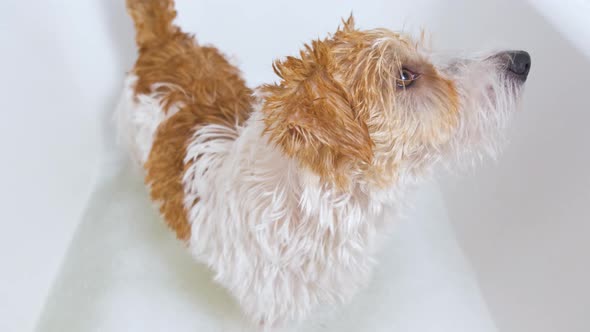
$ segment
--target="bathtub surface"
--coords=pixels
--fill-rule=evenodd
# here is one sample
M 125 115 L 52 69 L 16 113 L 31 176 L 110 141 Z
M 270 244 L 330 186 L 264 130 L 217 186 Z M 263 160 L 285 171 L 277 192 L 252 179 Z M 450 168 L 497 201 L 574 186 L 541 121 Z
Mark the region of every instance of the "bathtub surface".
M 126 166 L 101 180 L 71 244 L 56 282 L 51 291 L 37 328 L 38 332 L 58 332 L 107 331 L 112 332 L 151 331 L 257 331 L 242 319 L 238 308 L 226 291 L 212 281 L 212 275 L 207 268 L 194 262 L 188 253 L 165 226 L 149 200 L 140 176 Z M 301 326 L 283 331 L 322 331 L 355 332 L 359 331 L 492 332 L 497 331 L 479 292 L 476 280 L 454 238 L 440 194 L 433 184 L 414 194 L 415 205 L 404 219 L 390 217 L 398 226 L 381 252 L 373 280 L 351 303 L 339 308 L 322 308 L 312 319 Z

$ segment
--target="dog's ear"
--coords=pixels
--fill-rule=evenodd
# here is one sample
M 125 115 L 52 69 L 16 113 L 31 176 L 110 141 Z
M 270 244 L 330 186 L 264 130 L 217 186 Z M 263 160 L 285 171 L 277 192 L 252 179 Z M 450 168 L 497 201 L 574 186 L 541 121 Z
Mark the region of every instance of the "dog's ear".
M 356 111 L 344 86 L 333 77 L 335 66 L 329 48 L 325 41 L 315 41 L 310 45 L 306 45 L 299 57 L 289 57 L 282 61 L 275 62 L 274 70 L 281 79 L 279 84 L 264 86 L 262 90 L 265 100 L 262 110 L 265 116 L 266 131 L 274 143 L 281 147 L 286 154 L 297 159 L 305 166 L 310 168 L 325 179 L 333 181 L 340 185 L 345 185 L 354 169 L 371 162 L 373 145 L 365 122 Z

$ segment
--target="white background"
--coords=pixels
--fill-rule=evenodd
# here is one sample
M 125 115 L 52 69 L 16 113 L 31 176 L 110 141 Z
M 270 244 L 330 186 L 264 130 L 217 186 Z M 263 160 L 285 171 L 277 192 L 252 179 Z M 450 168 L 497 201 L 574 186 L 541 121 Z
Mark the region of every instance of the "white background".
M 382 26 L 413 31 L 425 26 L 432 34 L 435 48 L 447 50 L 477 50 L 500 47 L 529 49 L 534 62 L 523 110 L 517 117 L 511 134 L 512 142 L 497 164 L 487 164 L 471 175 L 456 177 L 441 175 L 448 210 L 462 245 L 476 271 L 490 308 L 500 331 L 557 331 L 580 332 L 589 330 L 590 281 L 590 147 L 590 103 L 587 98 L 590 73 L 588 30 L 583 19 L 590 16 L 589 4 L 583 0 L 534 2 L 508 1 L 334 1 L 223 1 L 179 1 L 180 22 L 205 42 L 213 42 L 238 60 L 251 86 L 274 79 L 269 65 L 275 57 L 295 52 L 301 43 L 333 31 L 339 19 L 353 10 L 361 28 Z M 0 331 L 29 331 L 33 326 L 99 171 L 100 134 L 120 88 L 124 72 L 131 67 L 134 55 L 131 25 L 119 0 L 23 2 L 14 0 L 0 3 L 1 78 L 0 89 L 0 148 L 2 159 L 0 173 L 2 218 L 0 224 Z

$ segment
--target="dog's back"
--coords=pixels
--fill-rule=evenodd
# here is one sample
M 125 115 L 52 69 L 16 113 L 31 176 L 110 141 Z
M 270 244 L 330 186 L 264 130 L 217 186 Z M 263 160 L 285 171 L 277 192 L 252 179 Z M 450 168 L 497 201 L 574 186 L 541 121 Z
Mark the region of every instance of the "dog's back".
M 136 63 L 127 80 L 123 97 L 117 115 L 120 133 L 146 171 L 145 181 L 149 186 L 152 200 L 160 203 L 160 211 L 169 225 L 181 240 L 187 240 L 191 232 L 184 208 L 184 198 L 182 180 L 187 165 L 184 160 L 187 145 L 196 129 L 206 124 L 217 124 L 232 127 L 243 123 L 251 112 L 252 92 L 245 84 L 238 69 L 231 65 L 217 49 L 198 45 L 192 36 L 181 31 L 173 22 L 176 14 L 172 0 L 127 0 L 127 8 L 134 21 L 139 55 Z

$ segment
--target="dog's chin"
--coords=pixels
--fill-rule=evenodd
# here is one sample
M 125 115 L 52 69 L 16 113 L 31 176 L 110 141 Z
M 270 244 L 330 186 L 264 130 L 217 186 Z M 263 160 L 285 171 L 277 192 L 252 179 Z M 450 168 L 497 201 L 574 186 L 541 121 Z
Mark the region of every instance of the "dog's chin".
M 459 126 L 450 141 L 446 152 L 445 164 L 452 170 L 463 170 L 470 169 L 484 161 L 490 159 L 495 160 L 506 144 L 506 133 L 510 120 L 520 107 L 526 78 L 513 74 L 491 64 L 486 71 L 484 66 L 477 66 L 478 83 L 474 83 L 472 74 L 464 74 L 458 82 L 461 89 L 461 106 Z M 474 84 L 482 84 L 477 88 L 473 88 Z
M 520 88 L 524 87 L 525 84 L 528 78 L 509 72 L 504 75 L 506 75 L 506 79 L 510 85 Z

